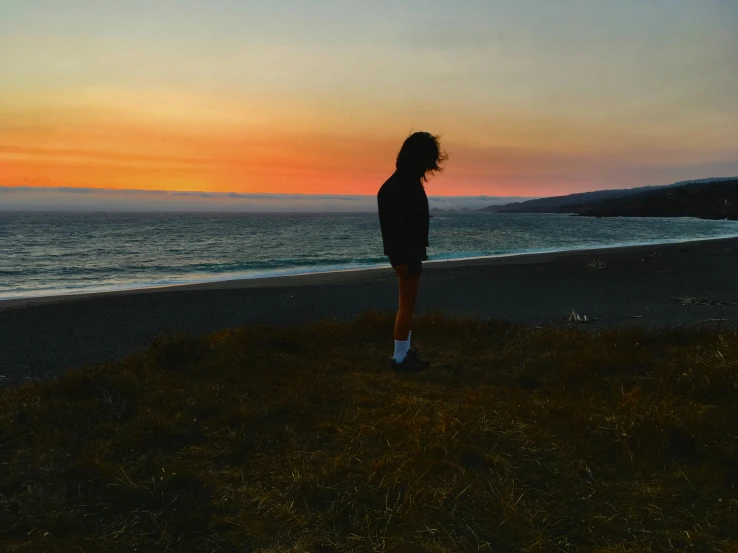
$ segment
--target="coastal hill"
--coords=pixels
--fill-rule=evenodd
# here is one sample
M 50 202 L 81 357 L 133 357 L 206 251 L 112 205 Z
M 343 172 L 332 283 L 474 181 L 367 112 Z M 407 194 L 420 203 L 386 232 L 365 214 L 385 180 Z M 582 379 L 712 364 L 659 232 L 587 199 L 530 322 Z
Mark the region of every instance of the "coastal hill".
M 705 183 L 699 183 L 645 192 L 620 198 L 605 200 L 577 210 L 580 215 L 602 217 L 624 216 L 637 217 L 696 217 L 706 219 L 725 219 L 738 220 L 738 179 Z
M 688 186 L 697 186 L 730 181 L 738 181 L 738 177 L 722 177 L 720 178 L 709 178 L 677 182 L 669 185 L 657 186 L 647 186 L 629 189 L 605 190 L 572 194 L 564 196 L 549 197 L 501 205 L 489 206 L 478 211 L 485 212 L 514 213 L 582 213 L 600 209 L 607 203 L 608 213 L 615 209 L 617 202 L 626 202 L 622 205 L 630 205 L 636 202 L 642 202 L 646 198 L 654 198 L 649 200 L 649 209 L 655 209 L 653 203 L 654 199 L 659 197 L 668 198 L 664 191 Z M 659 194 L 664 192 L 663 197 Z
M 738 219 L 738 177 L 720 177 L 678 182 L 664 186 L 653 186 L 616 190 L 602 190 L 531 200 L 503 205 L 489 206 L 478 211 L 492 213 L 572 213 L 580 215 L 603 217 L 629 216 L 636 217 L 698 217 L 708 219 Z

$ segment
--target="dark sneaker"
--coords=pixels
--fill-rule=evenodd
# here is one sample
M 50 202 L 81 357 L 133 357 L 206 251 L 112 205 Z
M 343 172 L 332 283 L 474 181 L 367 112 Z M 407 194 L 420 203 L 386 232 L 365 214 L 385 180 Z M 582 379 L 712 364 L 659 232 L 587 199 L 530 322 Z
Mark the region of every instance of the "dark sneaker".
M 430 364 L 429 362 L 419 358 L 415 350 L 409 349 L 405 358 L 401 363 L 397 363 L 394 359 L 390 359 L 390 366 L 392 370 L 399 372 L 413 373 L 420 372 L 429 368 Z

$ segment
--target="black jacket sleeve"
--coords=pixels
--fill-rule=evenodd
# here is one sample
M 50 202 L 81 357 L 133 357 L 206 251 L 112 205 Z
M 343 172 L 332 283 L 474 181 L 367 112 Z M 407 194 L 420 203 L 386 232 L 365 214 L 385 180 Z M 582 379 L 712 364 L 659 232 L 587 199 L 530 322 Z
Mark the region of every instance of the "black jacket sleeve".
M 389 256 L 401 258 L 406 257 L 412 251 L 411 236 L 408 230 L 409 219 L 404 198 L 399 197 L 397 190 L 388 189 L 381 191 L 378 197 L 378 207 L 380 224 L 384 247 L 384 253 Z

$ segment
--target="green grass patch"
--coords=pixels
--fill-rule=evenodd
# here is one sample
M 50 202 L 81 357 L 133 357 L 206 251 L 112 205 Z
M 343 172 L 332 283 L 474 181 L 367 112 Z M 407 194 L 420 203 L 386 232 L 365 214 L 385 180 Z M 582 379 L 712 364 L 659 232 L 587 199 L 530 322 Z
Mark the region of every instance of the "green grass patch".
M 324 322 L 293 328 L 256 327 L 224 331 L 203 337 L 176 336 L 156 340 L 146 352 L 112 365 L 68 372 L 57 381 L 0 390 L 0 550 L 11 552 L 342 552 L 346 551 L 523 552 L 738 551 L 738 333 L 701 330 L 608 330 L 598 333 L 556 328 L 535 329 L 501 322 L 425 316 L 416 324 L 413 338 L 434 367 L 424 375 L 398 375 L 387 371 L 393 317 L 368 313 L 352 323 Z

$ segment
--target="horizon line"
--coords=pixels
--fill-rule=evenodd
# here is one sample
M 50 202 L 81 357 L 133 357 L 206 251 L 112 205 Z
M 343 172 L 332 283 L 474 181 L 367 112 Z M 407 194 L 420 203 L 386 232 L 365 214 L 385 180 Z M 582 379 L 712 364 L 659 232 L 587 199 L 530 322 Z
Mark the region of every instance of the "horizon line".
M 248 198 L 253 197 L 299 197 L 322 198 L 372 198 L 376 194 L 329 194 L 296 192 L 292 193 L 262 192 L 231 192 L 196 190 L 139 189 L 135 188 L 76 187 L 70 186 L 37 186 L 24 184 L 22 185 L 0 185 L 0 190 L 17 191 L 15 190 L 32 191 L 61 192 L 78 193 L 96 192 L 151 194 L 163 194 L 179 196 L 199 196 L 205 198 L 213 196 L 220 197 Z M 446 198 L 476 198 L 480 199 L 513 198 L 538 199 L 543 196 L 509 195 L 489 195 L 485 194 L 471 195 L 459 195 L 429 194 L 429 197 Z

